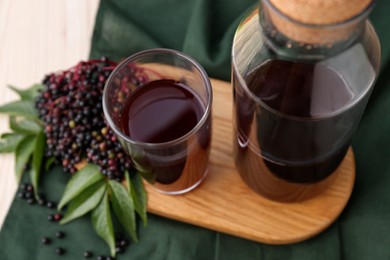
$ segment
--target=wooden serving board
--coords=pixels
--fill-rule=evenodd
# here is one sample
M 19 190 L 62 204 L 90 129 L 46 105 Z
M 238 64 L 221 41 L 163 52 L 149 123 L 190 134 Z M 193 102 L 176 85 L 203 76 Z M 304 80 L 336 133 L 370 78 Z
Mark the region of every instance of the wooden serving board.
M 340 214 L 344 208 L 352 192 L 355 176 L 355 167 L 354 158 L 351 148 L 340 166 L 334 182 L 326 191 L 311 199 L 297 203 L 281 203 L 266 199 L 254 192 L 244 183 L 235 168 L 233 156 L 232 97 L 230 84 L 222 81 L 212 80 L 213 90 L 213 126 L 212 147 L 208 174 L 203 183 L 193 191 L 182 195 L 167 195 L 159 193 L 151 185 L 145 184 L 148 192 L 148 212 L 169 218 L 225 233 L 268 244 L 287 244 L 302 241 L 314 236 L 327 228 Z

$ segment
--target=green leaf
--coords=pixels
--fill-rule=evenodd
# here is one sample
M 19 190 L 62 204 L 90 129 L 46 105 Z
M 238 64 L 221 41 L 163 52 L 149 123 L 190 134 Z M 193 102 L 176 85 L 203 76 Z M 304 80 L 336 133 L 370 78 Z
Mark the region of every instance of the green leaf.
M 9 135 L 8 133 L 2 135 L 2 140 L 0 140 L 0 153 L 7 153 L 14 152 L 21 141 L 23 140 L 24 136 L 25 135 L 10 133 Z
M 16 150 L 15 155 L 15 172 L 17 179 L 18 183 L 19 182 L 25 168 L 25 167 L 29 160 L 34 150 L 35 145 L 36 141 L 34 136 L 25 136 L 24 138 L 19 144 Z
M 31 178 L 32 184 L 34 188 L 35 196 L 38 197 L 38 184 L 41 171 L 42 159 L 43 159 L 45 144 L 45 136 L 43 131 L 39 132 L 35 139 L 34 149 L 33 153 L 32 164 Z
M 50 168 L 53 163 L 55 162 L 56 158 L 53 156 L 52 156 L 48 159 L 47 160 L 45 164 L 45 171 L 49 171 Z
M 134 241 L 138 241 L 136 230 L 136 224 L 135 217 L 133 200 L 130 194 L 127 192 L 125 187 L 116 181 L 110 180 L 109 184 L 112 190 L 112 195 L 111 200 L 113 209 L 119 221 L 122 225 L 127 231 Z
M 111 216 L 109 204 L 108 192 L 106 191 L 102 199 L 99 204 L 92 212 L 91 216 L 92 224 L 97 234 L 104 240 L 105 240 L 110 249 L 111 255 L 115 257 L 115 243 L 113 226 Z
M 30 119 L 17 120 L 15 117 L 16 116 L 11 116 L 10 119 L 10 128 L 16 132 L 18 133 L 25 134 L 38 134 L 43 129 L 37 122 Z
M 137 175 L 138 174 L 144 178 L 148 183 L 153 184 L 155 183 L 155 174 L 154 174 L 150 171 L 137 171 Z
M 135 210 L 141 218 L 143 222 L 144 226 L 148 225 L 147 224 L 147 194 L 145 190 L 142 178 L 138 173 L 134 175 L 134 176 L 131 181 L 128 171 L 126 171 L 125 174 L 128 190 L 132 197 L 134 202 L 134 206 Z
M 93 184 L 103 179 L 103 174 L 101 174 L 97 165 L 93 164 L 87 164 L 86 166 L 74 174 L 67 184 L 63 195 L 61 200 L 58 205 L 58 211 L 66 204 L 71 200 L 77 196 L 84 190 Z
M 64 224 L 77 218 L 82 216 L 92 210 L 96 208 L 105 192 L 107 187 L 103 179 L 87 188 L 71 201 L 64 217 L 60 222 L 60 224 Z
M 22 100 L 35 100 L 35 99 L 39 92 L 43 87 L 43 85 L 41 84 L 35 84 L 30 87 L 31 88 L 24 89 L 20 89 L 14 86 L 10 85 L 8 85 L 8 87 L 18 94 Z
M 32 119 L 36 119 L 38 118 L 38 114 L 36 108 L 35 110 L 34 102 L 26 100 L 18 100 L 20 101 L 16 101 L 5 104 L 2 106 L 0 106 L 0 113 L 6 113 L 10 115 L 21 116 Z

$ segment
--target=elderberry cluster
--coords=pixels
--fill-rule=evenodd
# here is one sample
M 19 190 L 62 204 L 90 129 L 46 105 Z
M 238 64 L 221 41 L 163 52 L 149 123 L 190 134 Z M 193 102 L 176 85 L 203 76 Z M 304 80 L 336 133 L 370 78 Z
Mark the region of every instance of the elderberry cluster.
M 105 57 L 100 59 L 82 62 L 67 70 L 47 75 L 42 82 L 44 86 L 36 100 L 36 107 L 45 125 L 46 145 L 46 157 L 54 156 L 62 165 L 65 171 L 73 174 L 77 169 L 76 165 L 84 160 L 98 164 L 103 174 L 112 179 L 122 180 L 125 169 L 131 166 L 130 159 L 124 153 L 112 132 L 105 123 L 102 107 L 102 94 L 105 83 L 116 64 Z
M 100 165 L 102 173 L 111 179 L 116 179 L 117 181 L 121 181 L 123 177 L 124 172 L 132 166 L 129 159 L 125 154 L 121 145 L 117 140 L 111 129 L 107 127 L 101 129 L 100 133 L 96 131 L 92 131 L 92 140 L 89 147 L 87 149 L 87 161 Z

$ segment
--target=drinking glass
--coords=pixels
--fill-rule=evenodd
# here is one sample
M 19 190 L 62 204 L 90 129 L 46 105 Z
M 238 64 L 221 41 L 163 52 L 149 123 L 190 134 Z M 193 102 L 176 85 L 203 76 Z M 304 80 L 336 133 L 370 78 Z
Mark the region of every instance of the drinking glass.
M 208 165 L 211 143 L 211 132 L 212 122 L 211 118 L 212 100 L 212 93 L 211 84 L 205 70 L 193 59 L 178 51 L 166 49 L 149 49 L 132 55 L 119 64 L 107 81 L 103 94 L 103 109 L 106 120 L 131 159 L 136 170 L 151 184 L 160 192 L 168 194 L 179 194 L 187 192 L 198 186 L 206 176 L 208 169 Z M 144 87 L 150 87 L 151 82 L 157 82 L 161 80 L 168 80 L 183 85 L 199 101 L 200 115 L 195 126 L 187 132 L 172 140 L 164 142 L 156 142 L 140 141 L 125 132 L 123 128 L 124 120 L 124 110 L 130 99 Z M 163 109 L 159 111 L 153 111 L 162 117 L 169 117 L 164 113 L 170 113 L 169 109 Z M 144 127 L 146 131 L 154 122 L 145 118 L 145 124 L 137 127 Z M 186 119 L 175 123 L 174 129 L 179 129 L 184 126 Z M 177 112 L 183 112 L 177 107 Z M 160 134 L 164 134 L 163 130 Z

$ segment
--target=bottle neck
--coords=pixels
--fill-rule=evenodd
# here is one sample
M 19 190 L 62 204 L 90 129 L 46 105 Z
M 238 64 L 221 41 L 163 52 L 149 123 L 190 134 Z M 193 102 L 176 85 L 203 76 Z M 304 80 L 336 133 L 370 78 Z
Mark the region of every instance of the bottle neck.
M 327 57 L 332 56 L 346 49 L 357 41 L 364 31 L 367 18 L 373 6 L 372 4 L 360 13 L 345 21 L 329 24 L 310 24 L 299 21 L 288 16 L 275 7 L 269 0 L 261 0 L 260 11 L 260 22 L 266 36 L 267 42 L 270 48 L 280 56 L 289 57 L 296 59 L 323 59 Z

